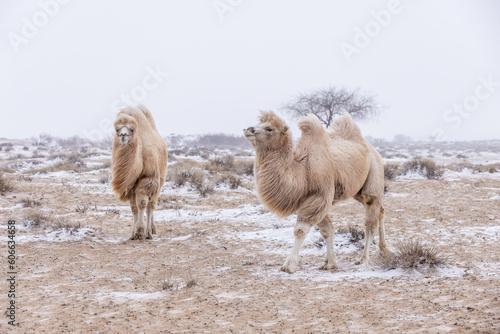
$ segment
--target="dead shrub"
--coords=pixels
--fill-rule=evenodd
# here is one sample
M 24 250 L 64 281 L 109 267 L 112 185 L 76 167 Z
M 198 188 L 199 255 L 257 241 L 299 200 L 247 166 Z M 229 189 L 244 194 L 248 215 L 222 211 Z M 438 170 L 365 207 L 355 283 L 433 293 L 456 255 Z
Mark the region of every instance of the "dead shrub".
M 384 166 L 384 178 L 387 180 L 392 180 L 396 177 L 398 176 L 399 164 L 395 163 L 386 163 Z
M 29 212 L 27 216 L 22 218 L 23 225 L 26 227 L 30 228 L 35 227 L 35 228 L 40 227 L 51 222 L 53 219 L 52 215 L 51 215 L 40 210 L 37 210 Z
M 197 280 L 190 272 L 186 277 L 186 286 L 187 288 L 191 288 L 197 286 L 198 284 Z
M 419 240 L 409 240 L 405 241 L 398 241 L 396 245 L 397 250 L 395 254 L 392 253 L 382 254 L 380 258 L 380 263 L 383 268 L 389 270 L 400 268 L 408 270 L 420 268 L 423 269 L 431 269 L 436 267 L 445 265 L 447 260 L 441 256 L 438 249 L 431 245 L 424 243 Z
M 3 173 L 0 173 L 0 194 L 3 195 L 8 192 L 10 192 L 14 190 L 15 189 L 11 181 L 5 178 L 4 179 Z
M 180 187 L 188 183 L 198 183 L 204 179 L 204 172 L 202 168 L 195 161 L 189 160 L 180 161 L 175 164 L 169 169 L 169 173 L 167 173 L 167 179 L 174 182 L 175 187 Z
M 234 156 L 228 154 L 223 156 L 218 156 L 212 159 L 210 159 L 206 167 L 208 171 L 212 174 L 218 173 L 221 172 L 230 171 L 233 169 L 234 165 Z
M 349 240 L 351 243 L 355 243 L 365 238 L 365 231 L 361 228 L 355 225 L 350 223 L 345 227 L 339 228 L 336 233 L 343 234 L 348 234 L 349 236 Z
M 77 205 L 75 211 L 78 213 L 84 214 L 87 213 L 87 212 L 89 208 L 89 204 L 87 203 L 86 203 L 82 205 Z
M 242 181 L 242 179 L 237 175 L 233 172 L 229 172 L 228 171 L 221 173 L 217 178 L 217 185 L 224 184 L 228 185 L 232 190 L 236 189 L 241 185 Z
M 215 188 L 213 184 L 205 182 L 201 183 L 196 186 L 196 189 L 201 197 L 206 197 L 206 196 L 214 193 L 215 192 Z
M 160 195 L 158 199 L 157 205 L 162 209 L 170 210 L 169 209 L 177 210 L 181 209 L 184 205 L 183 201 L 181 196 L 170 194 L 168 195 Z
M 109 184 L 111 180 L 111 174 L 107 172 L 104 172 L 99 175 L 99 179 L 98 180 L 100 184 Z
M 418 157 L 406 162 L 403 167 L 402 175 L 406 174 L 409 172 L 415 172 L 421 175 L 426 177 L 428 179 L 440 179 L 444 172 L 444 168 L 440 166 L 436 165 L 436 163 L 431 159 L 425 159 Z
M 41 202 L 39 201 L 34 200 L 27 198 L 23 198 L 20 203 L 24 206 L 22 207 L 30 207 L 41 206 Z
M 235 170 L 238 175 L 253 176 L 254 170 L 253 172 L 254 166 L 254 161 L 252 160 L 240 160 L 235 163 Z

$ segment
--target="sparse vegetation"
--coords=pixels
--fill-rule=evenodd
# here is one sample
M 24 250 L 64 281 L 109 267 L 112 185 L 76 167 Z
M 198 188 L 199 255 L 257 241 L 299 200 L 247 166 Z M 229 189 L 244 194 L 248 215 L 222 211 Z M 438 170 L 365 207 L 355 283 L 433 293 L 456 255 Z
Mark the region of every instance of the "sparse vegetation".
M 24 206 L 22 207 L 30 207 L 41 206 L 41 202 L 36 200 L 34 200 L 27 198 L 23 198 L 20 203 Z
M 236 189 L 241 185 L 242 181 L 242 179 L 237 175 L 235 173 L 226 171 L 218 175 L 216 183 L 219 185 L 220 184 L 224 184 L 228 185 L 232 190 Z
M 382 267 L 388 270 L 399 268 L 406 269 L 406 270 L 419 268 L 423 269 L 432 268 L 445 265 L 447 261 L 447 259 L 440 255 L 439 250 L 434 246 L 424 243 L 419 240 L 408 240 L 406 241 L 399 241 L 396 245 L 397 250 L 395 254 L 391 253 L 381 255 L 380 264 L 381 262 Z
M 120 213 L 120 211 L 115 208 L 107 208 L 106 210 L 106 214 L 115 214 L 119 215 Z
M 384 178 L 387 180 L 392 180 L 396 177 L 398 176 L 399 164 L 395 163 L 386 163 L 384 166 Z
M 80 205 L 82 206 L 78 205 L 77 206 L 75 210 L 77 212 L 83 214 L 87 213 L 87 212 L 89 208 L 89 204 L 88 203 L 84 203 L 86 204 Z
M 40 210 L 36 210 L 29 212 L 28 215 L 22 218 L 23 225 L 26 227 L 32 228 L 36 228 L 41 227 L 46 224 L 50 223 L 53 219 L 52 215 L 48 213 L 46 213 Z
M 338 229 L 336 233 L 343 234 L 348 234 L 349 236 L 349 241 L 353 243 L 355 243 L 365 238 L 365 231 L 361 228 L 353 224 L 350 223 L 346 226 Z
M 200 164 L 190 160 L 186 160 L 181 162 L 177 162 L 171 169 L 167 177 L 174 182 L 174 185 L 178 187 L 185 185 L 189 185 L 195 189 L 196 189 L 200 196 L 205 197 L 210 194 L 214 193 L 215 185 L 208 181 L 206 179 L 204 168 L 201 167 Z
M 431 159 L 425 159 L 417 157 L 409 161 L 408 161 L 403 165 L 401 175 L 405 175 L 410 172 L 418 173 L 424 176 L 428 179 L 439 179 L 443 176 L 444 171 L 443 167 L 439 166 Z
M 10 192 L 14 190 L 15 189 L 10 180 L 6 179 L 3 175 L 3 173 L 0 173 L 0 194 L 3 195 L 8 192 Z
M 321 237 L 318 238 L 318 239 L 313 242 L 313 245 L 319 249 L 322 249 L 326 244 L 325 240 Z
M 111 180 L 111 174 L 108 172 L 103 172 L 99 175 L 99 179 L 98 180 L 100 184 L 109 184 Z
M 234 156 L 230 155 L 225 155 L 223 156 L 218 156 L 212 159 L 210 159 L 206 167 L 208 171 L 212 174 L 223 172 L 231 171 L 233 169 L 234 165 Z

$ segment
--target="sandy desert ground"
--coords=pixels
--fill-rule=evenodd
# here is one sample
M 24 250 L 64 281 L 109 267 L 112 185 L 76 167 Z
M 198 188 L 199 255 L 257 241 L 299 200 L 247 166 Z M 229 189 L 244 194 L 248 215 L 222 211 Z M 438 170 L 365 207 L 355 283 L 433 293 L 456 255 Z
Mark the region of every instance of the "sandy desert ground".
M 432 268 L 423 258 L 414 268 L 391 267 L 378 257 L 376 244 L 371 247 L 372 263 L 360 266 L 353 265 L 361 250 L 363 240 L 354 241 L 346 227 L 363 227 L 364 209 L 351 199 L 334 207 L 331 212 L 337 231 L 335 242 L 339 266 L 337 271 L 319 271 L 326 250 L 318 232 L 312 229 L 301 252 L 298 271 L 290 275 L 278 270 L 292 247 L 294 216 L 281 219 L 270 213 L 260 204 L 255 194 L 251 175 L 236 172 L 237 182 L 220 179 L 212 194 L 202 197 L 189 182 L 179 187 L 172 178 L 165 184 L 155 216 L 158 231 L 153 240 L 129 241 L 133 220 L 129 207 L 118 201 L 109 186 L 110 149 L 85 146 L 69 148 L 57 144 L 35 145 L 30 141 L 0 140 L 0 167 L 5 188 L 0 198 L 1 238 L 3 257 L 0 303 L 4 313 L 8 306 L 7 221 L 16 221 L 16 326 L 10 326 L 4 316 L 0 324 L 0 333 L 302 333 L 500 333 L 500 143 L 451 145 L 434 148 L 432 144 L 381 148 L 385 161 L 402 165 L 415 156 L 429 157 L 446 167 L 441 178 L 429 180 L 417 172 L 407 173 L 386 181 L 388 190 L 385 197 L 387 239 L 389 248 L 397 254 L 398 241 L 419 240 L 436 249 L 443 264 Z M 216 156 L 233 155 L 242 165 L 251 163 L 251 150 L 228 151 L 214 149 L 191 155 L 179 149 L 171 151 L 170 173 L 176 164 L 189 163 L 199 167 Z M 217 172 L 205 170 L 207 182 L 215 182 Z

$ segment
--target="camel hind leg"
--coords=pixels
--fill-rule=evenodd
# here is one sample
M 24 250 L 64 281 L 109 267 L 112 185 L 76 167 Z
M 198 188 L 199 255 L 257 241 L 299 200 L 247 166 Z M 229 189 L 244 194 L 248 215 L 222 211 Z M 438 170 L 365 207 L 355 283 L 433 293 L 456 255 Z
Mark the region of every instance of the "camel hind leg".
M 325 263 L 319 268 L 323 270 L 337 269 L 337 262 L 335 253 L 334 248 L 334 236 L 335 232 L 334 227 L 328 215 L 318 224 L 318 226 L 321 234 L 326 244 L 327 251 L 325 261 Z
M 157 193 L 158 183 L 155 179 L 151 178 L 145 178 L 140 180 L 137 184 L 135 191 L 136 196 L 135 200 L 137 207 L 138 211 L 138 215 L 137 220 L 135 224 L 133 234 L 130 240 L 143 240 L 147 238 L 152 239 L 152 233 L 151 223 L 153 219 L 153 215 L 154 205 L 150 205 L 151 200 L 153 195 Z M 147 215 L 145 222 L 144 220 L 144 216 L 145 210 Z
M 375 232 L 378 227 L 379 235 L 379 248 L 384 251 L 387 249 L 385 238 L 385 232 L 383 222 L 384 211 L 379 197 L 364 194 L 364 195 L 354 197 L 364 205 L 366 213 L 365 222 L 365 243 L 362 255 L 355 263 L 357 265 L 369 262 L 369 250 L 370 246 L 373 241 Z

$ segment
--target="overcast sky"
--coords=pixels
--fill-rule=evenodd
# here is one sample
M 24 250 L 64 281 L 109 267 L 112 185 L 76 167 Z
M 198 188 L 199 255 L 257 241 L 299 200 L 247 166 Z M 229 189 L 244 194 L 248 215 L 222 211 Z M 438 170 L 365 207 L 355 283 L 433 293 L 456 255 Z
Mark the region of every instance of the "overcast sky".
M 250 0 L 144 1 L 119 0 L 99 1 L 62 0 L 12 1 L 1 0 L 0 5 L 0 137 L 27 138 L 44 132 L 63 137 L 75 135 L 97 139 L 110 132 L 118 108 L 125 103 L 144 103 L 152 112 L 161 134 L 242 133 L 242 128 L 255 124 L 259 109 L 280 111 L 281 106 L 297 94 L 329 86 L 359 88 L 375 96 L 386 108 L 376 121 L 361 124 L 364 134 L 389 139 L 402 133 L 416 139 L 427 139 L 432 135 L 442 140 L 500 139 L 500 2 L 493 0 L 465 1 L 408 1 Z

